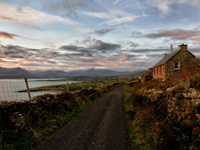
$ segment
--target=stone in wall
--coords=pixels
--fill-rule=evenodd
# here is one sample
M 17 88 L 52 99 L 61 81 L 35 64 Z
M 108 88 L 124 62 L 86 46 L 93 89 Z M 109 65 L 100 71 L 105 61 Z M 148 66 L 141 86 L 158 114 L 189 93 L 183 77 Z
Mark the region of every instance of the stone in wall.
M 190 87 L 192 87 L 190 86 L 194 84 L 194 80 L 189 78 L 185 78 L 187 79 L 183 79 L 179 80 L 179 86 L 186 88 L 185 89 L 185 90 L 189 90 Z

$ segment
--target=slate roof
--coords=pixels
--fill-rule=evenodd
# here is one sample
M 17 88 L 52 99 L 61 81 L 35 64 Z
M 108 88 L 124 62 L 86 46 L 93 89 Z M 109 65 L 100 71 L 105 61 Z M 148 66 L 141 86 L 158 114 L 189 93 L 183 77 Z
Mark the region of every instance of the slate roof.
M 180 50 L 176 50 L 178 51 L 175 51 L 171 53 L 165 57 L 161 59 L 158 63 L 153 66 L 154 67 L 165 64 L 167 62 L 174 56 L 179 52 L 180 52 Z

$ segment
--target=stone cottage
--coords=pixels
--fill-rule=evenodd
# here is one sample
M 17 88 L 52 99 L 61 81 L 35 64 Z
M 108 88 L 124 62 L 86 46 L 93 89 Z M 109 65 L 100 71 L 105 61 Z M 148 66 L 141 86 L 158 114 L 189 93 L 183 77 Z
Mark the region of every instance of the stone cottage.
M 173 52 L 173 51 L 169 54 L 163 54 L 163 58 L 154 66 L 153 67 L 153 79 L 161 81 L 165 81 L 166 79 L 170 79 L 180 74 L 181 71 L 193 72 L 195 70 L 199 67 L 199 60 L 187 49 L 187 45 L 186 45 L 183 44 L 178 46 L 178 50 Z

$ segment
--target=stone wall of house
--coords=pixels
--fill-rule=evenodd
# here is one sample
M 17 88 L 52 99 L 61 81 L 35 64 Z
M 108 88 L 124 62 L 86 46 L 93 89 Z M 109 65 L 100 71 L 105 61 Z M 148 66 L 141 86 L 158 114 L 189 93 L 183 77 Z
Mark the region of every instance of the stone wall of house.
M 166 78 L 168 79 L 176 77 L 178 75 L 180 75 L 180 72 L 187 73 L 191 73 L 198 69 L 198 61 L 189 51 L 185 51 L 179 50 L 181 51 L 177 54 L 170 60 L 166 63 Z M 180 62 L 180 68 L 179 70 L 175 70 L 175 62 Z

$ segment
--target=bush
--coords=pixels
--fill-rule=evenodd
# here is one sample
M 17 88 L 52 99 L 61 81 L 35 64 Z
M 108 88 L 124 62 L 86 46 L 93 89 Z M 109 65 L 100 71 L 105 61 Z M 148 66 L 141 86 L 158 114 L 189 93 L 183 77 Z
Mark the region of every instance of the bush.
M 147 97 L 143 95 L 143 91 L 147 89 L 152 86 L 149 86 L 151 82 L 148 82 L 144 84 L 139 84 L 132 88 L 134 92 L 131 96 L 131 100 L 129 101 L 129 105 L 132 105 L 132 110 L 127 111 L 129 121 L 131 142 L 132 142 L 132 149 L 145 149 L 152 150 L 156 149 L 163 150 L 195 150 L 199 149 L 200 145 L 200 120 L 197 119 L 196 114 L 200 112 L 200 105 L 194 108 L 192 112 L 188 114 L 184 114 L 183 109 L 177 109 L 176 112 L 172 112 L 170 116 L 168 114 L 168 97 L 171 97 L 173 95 L 168 95 L 165 93 L 157 96 L 155 101 L 150 101 Z M 177 99 L 176 104 L 180 105 L 184 99 L 183 93 L 179 93 L 184 89 L 180 88 L 176 89 L 174 94 Z M 164 84 L 160 83 L 158 87 L 166 88 L 168 84 Z M 184 115 L 184 118 L 179 118 L 180 113 Z

